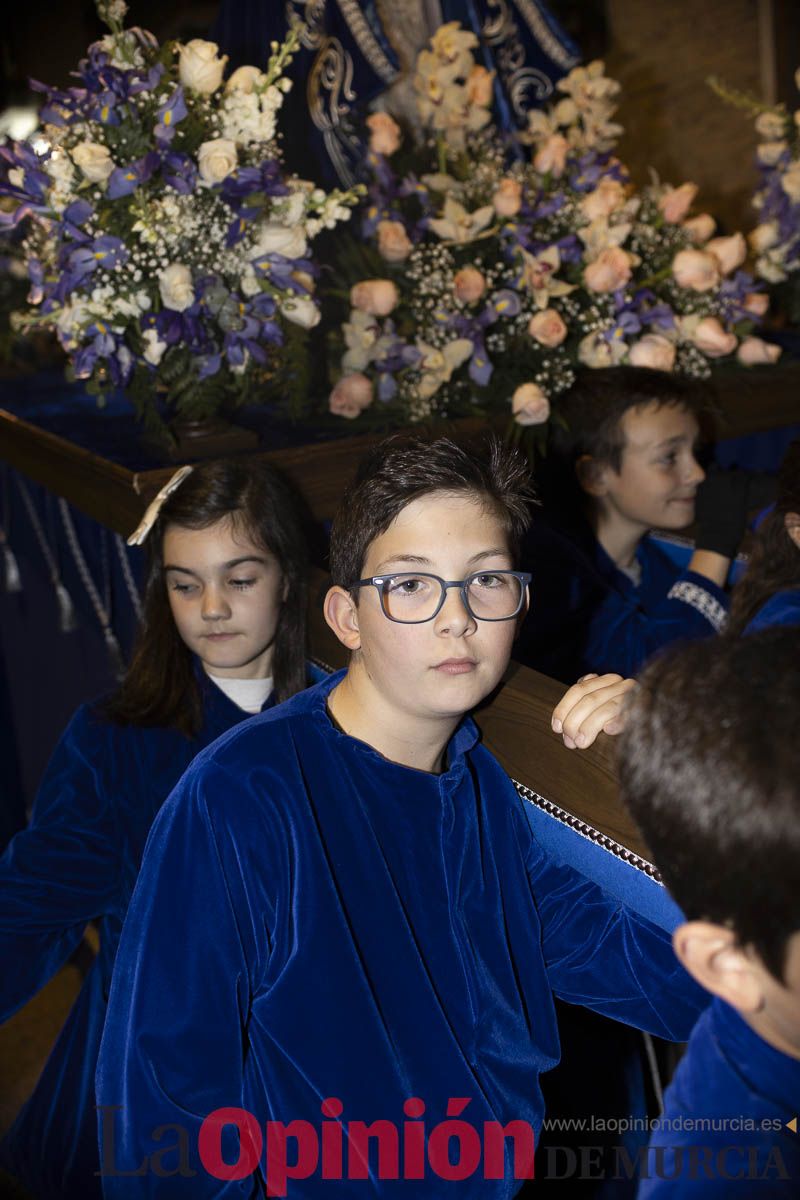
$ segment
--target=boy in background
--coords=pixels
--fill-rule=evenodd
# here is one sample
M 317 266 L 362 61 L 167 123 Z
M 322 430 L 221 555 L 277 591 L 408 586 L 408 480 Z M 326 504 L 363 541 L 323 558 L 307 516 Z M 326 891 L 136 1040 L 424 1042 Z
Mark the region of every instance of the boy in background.
M 513 657 L 568 684 L 589 672 L 635 675 L 653 652 L 677 638 L 708 636 L 721 630 L 727 613 L 726 577 L 744 530 L 753 478 L 742 472 L 718 472 L 707 479 L 695 456 L 698 435 L 699 384 L 684 377 L 644 368 L 623 367 L 583 371 L 561 405 L 566 427 L 556 426 L 539 481 L 544 508 L 536 514 L 523 548 L 522 563 L 533 572 L 534 599 Z M 653 528 L 678 532 L 697 520 L 695 551 L 683 572 L 647 535 Z
M 800 1139 L 797 1122 L 800 1099 L 800 741 L 797 734 L 800 711 L 800 660 L 796 628 L 770 630 L 737 640 L 717 639 L 664 653 L 645 672 L 629 698 L 626 727 L 620 738 L 620 770 L 623 793 L 672 895 L 688 918 L 673 934 L 676 954 L 693 977 L 716 998 L 700 1019 L 666 1096 L 663 1119 L 653 1134 L 639 1197 L 643 1200 L 745 1196 L 796 1197 L 800 1194 Z

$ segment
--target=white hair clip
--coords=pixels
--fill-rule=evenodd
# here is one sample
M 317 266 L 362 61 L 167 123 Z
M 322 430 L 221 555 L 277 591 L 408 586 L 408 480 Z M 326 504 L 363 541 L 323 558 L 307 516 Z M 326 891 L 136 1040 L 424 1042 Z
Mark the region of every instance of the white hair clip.
M 175 492 L 185 479 L 194 469 L 191 465 L 185 465 L 174 473 L 148 506 L 141 521 L 135 530 L 127 539 L 127 546 L 139 546 L 143 544 L 156 521 L 163 505 L 167 498 Z

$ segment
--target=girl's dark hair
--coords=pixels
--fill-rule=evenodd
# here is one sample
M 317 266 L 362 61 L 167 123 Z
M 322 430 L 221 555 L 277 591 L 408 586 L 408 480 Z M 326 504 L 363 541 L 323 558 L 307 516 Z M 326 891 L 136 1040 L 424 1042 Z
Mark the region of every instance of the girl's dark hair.
M 129 668 L 119 688 L 103 708 L 104 715 L 119 723 L 176 728 L 190 737 L 198 735 L 202 724 L 202 679 L 198 679 L 191 652 L 180 637 L 171 613 L 163 570 L 163 538 L 167 526 L 173 524 L 194 530 L 204 529 L 229 516 L 235 528 L 276 557 L 286 584 L 286 597 L 280 611 L 275 638 L 273 660 L 274 695 L 279 703 L 306 687 L 305 649 L 306 627 L 307 554 L 301 502 L 278 472 L 261 460 L 233 459 L 207 462 L 198 466 L 165 502 L 147 540 L 148 562 L 144 594 L 144 612 Z
M 800 585 L 800 550 L 789 536 L 785 526 L 785 517 L 788 512 L 800 513 L 800 440 L 792 443 L 785 457 L 779 473 L 777 497 L 773 511 L 763 520 L 754 538 L 747 572 L 733 590 L 729 618 L 725 632 L 727 636 L 738 636 L 770 597 L 778 591 Z

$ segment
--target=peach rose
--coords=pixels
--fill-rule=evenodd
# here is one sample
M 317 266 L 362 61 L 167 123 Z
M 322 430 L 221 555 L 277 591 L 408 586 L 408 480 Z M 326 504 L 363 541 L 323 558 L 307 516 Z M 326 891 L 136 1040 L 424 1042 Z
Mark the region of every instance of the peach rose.
M 497 215 L 504 217 L 512 217 L 516 215 L 521 207 L 522 195 L 522 185 L 516 180 L 507 177 L 501 179 L 492 198 L 492 203 Z
M 517 387 L 512 398 L 512 412 L 516 423 L 524 426 L 541 424 L 547 421 L 550 414 L 550 404 L 548 398 L 542 389 L 535 383 L 526 383 Z
M 789 197 L 794 204 L 800 202 L 800 162 L 795 161 L 787 171 L 781 176 L 781 188 Z
M 631 268 L 628 254 L 617 245 L 605 248 L 596 259 L 585 268 L 583 276 L 586 287 L 597 293 L 608 293 L 613 292 L 626 285 L 631 277 Z
M 477 63 L 471 70 L 466 80 L 467 100 L 472 104 L 485 107 L 491 103 L 493 86 L 493 73 Z
M 404 225 L 400 222 L 388 220 L 382 220 L 377 224 L 378 242 L 378 251 L 387 262 L 403 262 L 411 252 L 413 245 L 406 232 Z
M 549 173 L 557 178 L 562 175 L 565 167 L 567 153 L 569 148 L 567 140 L 562 134 L 552 134 L 540 146 L 533 160 L 534 168 L 541 173 Z
M 589 221 L 602 217 L 608 217 L 625 203 L 625 190 L 621 183 L 612 179 L 602 179 L 596 188 L 582 199 L 580 203 L 581 211 Z
M 671 371 L 674 365 L 676 354 L 675 346 L 664 336 L 657 334 L 650 333 L 643 336 L 631 346 L 628 357 L 629 363 L 634 366 L 643 367 L 664 371 Z
M 659 200 L 658 207 L 665 221 L 672 224 L 682 222 L 694 201 L 698 191 L 698 186 L 693 183 L 684 183 L 679 188 L 669 187 Z
M 673 260 L 672 269 L 675 280 L 681 286 L 700 292 L 708 291 L 720 282 L 720 269 L 718 260 L 715 256 L 703 250 L 686 249 L 678 252 Z
M 744 296 L 743 306 L 747 311 L 758 317 L 763 317 L 769 309 L 769 298 L 766 293 L 750 292 Z
M 748 366 L 770 364 L 776 363 L 781 354 L 781 346 L 769 343 L 758 337 L 750 336 L 744 339 L 737 350 L 737 359 L 744 365 Z
M 706 242 L 714 233 L 716 229 L 716 221 L 709 213 L 703 213 L 688 219 L 682 223 L 682 227 L 687 233 L 693 242 L 697 244 Z
M 750 231 L 748 238 L 751 247 L 755 253 L 760 254 L 773 247 L 779 241 L 780 233 L 778 222 L 774 219 L 760 224 Z
M 743 263 L 747 254 L 747 248 L 745 240 L 741 233 L 737 233 L 731 236 L 714 238 L 707 243 L 704 248 L 705 252 L 714 254 L 718 261 L 723 275 L 729 274 Z
M 342 377 L 333 388 L 329 398 L 329 408 L 330 412 L 348 419 L 354 419 L 366 408 L 372 403 L 373 397 L 372 383 L 364 374 L 357 372 Z
M 396 286 L 391 280 L 381 279 L 362 280 L 351 288 L 350 299 L 352 307 L 369 314 L 381 317 L 388 316 L 396 306 L 399 298 Z
M 546 309 L 534 315 L 529 322 L 528 329 L 530 336 L 540 344 L 548 348 L 553 348 L 561 344 L 567 336 L 567 326 L 558 312 L 553 309 Z
M 697 348 L 709 357 L 716 358 L 724 356 L 733 352 L 737 345 L 737 339 L 735 334 L 727 332 L 716 317 L 706 317 L 700 321 L 695 330 L 692 339 Z
M 376 112 L 367 117 L 366 123 L 370 131 L 369 144 L 370 150 L 381 155 L 389 156 L 396 152 L 401 143 L 401 131 L 399 126 L 388 113 Z
M 458 303 L 469 304 L 477 302 L 485 291 L 486 283 L 484 275 L 477 269 L 470 265 L 459 270 L 454 277 L 454 293 Z

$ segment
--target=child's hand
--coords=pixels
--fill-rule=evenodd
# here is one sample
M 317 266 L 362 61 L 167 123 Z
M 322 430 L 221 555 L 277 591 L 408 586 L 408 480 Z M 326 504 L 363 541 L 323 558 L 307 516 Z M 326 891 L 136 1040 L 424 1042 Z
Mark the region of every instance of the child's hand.
M 565 746 L 570 749 L 576 748 L 585 749 L 593 743 L 600 731 L 613 735 L 621 732 L 625 721 L 621 714 L 625 695 L 637 685 L 635 679 L 626 679 L 617 674 L 587 674 L 567 691 L 553 712 L 551 722 L 554 732 L 562 734 Z

